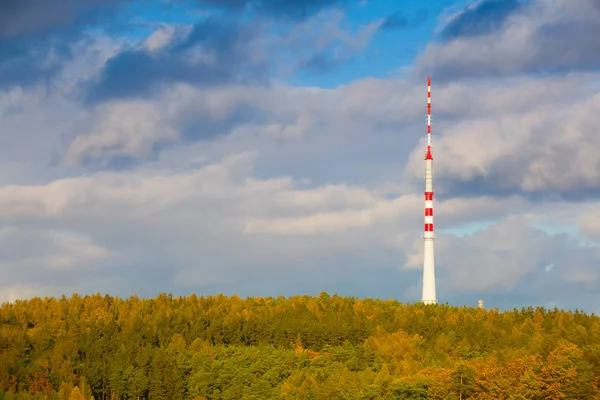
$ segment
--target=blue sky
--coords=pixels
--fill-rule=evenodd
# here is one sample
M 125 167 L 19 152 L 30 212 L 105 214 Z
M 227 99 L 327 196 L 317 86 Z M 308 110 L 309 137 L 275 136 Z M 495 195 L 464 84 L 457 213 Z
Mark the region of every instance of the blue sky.
M 339 2 L 331 8 L 344 14 L 344 27 L 351 33 L 356 34 L 361 28 L 375 21 L 382 21 L 381 26 L 360 51 L 345 60 L 330 60 L 322 65 L 318 62 L 321 58 L 333 57 L 334 47 L 339 46 L 339 42 L 334 43 L 321 54 L 317 54 L 315 66 L 306 71 L 301 71 L 291 76 L 284 74 L 275 76 L 287 83 L 302 86 L 335 87 L 368 76 L 379 78 L 384 78 L 397 75 L 400 69 L 408 66 L 428 42 L 435 39 L 439 25 L 439 17 L 459 11 L 467 5 L 469 1 L 432 1 L 425 5 L 412 1 L 360 1 Z M 126 36 L 134 40 L 142 40 L 149 35 L 158 24 L 193 24 L 206 17 L 227 14 L 230 10 L 219 7 L 194 8 L 192 12 L 185 2 L 166 5 L 160 2 L 154 2 L 141 4 L 136 2 L 124 7 L 118 19 L 120 26 L 128 29 Z M 275 21 L 275 26 L 269 32 L 275 36 L 289 28 L 288 21 Z M 249 22 L 256 17 L 256 12 L 247 12 L 239 17 Z M 114 29 L 114 21 L 110 21 L 103 29 Z
M 438 297 L 441 303 L 476 305 L 478 299 L 501 309 L 531 305 L 554 306 L 599 312 L 600 206 L 600 124 L 594 116 L 600 112 L 600 8 L 596 0 L 550 1 L 546 0 L 414 1 L 336 0 L 255 0 L 57 1 L 24 0 L 14 6 L 0 5 L 0 274 L 0 301 L 75 293 L 153 296 L 161 292 L 257 296 L 330 293 L 418 302 L 421 295 L 424 150 L 426 111 L 426 76 L 433 78 L 433 145 L 435 161 L 436 266 Z

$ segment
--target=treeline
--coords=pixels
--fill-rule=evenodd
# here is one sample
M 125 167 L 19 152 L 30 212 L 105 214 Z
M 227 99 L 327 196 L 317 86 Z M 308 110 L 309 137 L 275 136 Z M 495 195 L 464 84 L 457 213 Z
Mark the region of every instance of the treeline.
M 532 308 L 502 312 L 463 307 L 410 305 L 393 301 L 347 298 L 322 294 L 318 297 L 300 296 L 288 298 L 190 297 L 176 298 L 164 294 L 152 299 L 124 299 L 98 295 L 82 297 L 34 299 L 3 304 L 0 308 L 0 400 L 58 399 L 62 400 L 165 399 L 470 399 L 600 399 L 600 321 L 598 317 L 577 312 Z

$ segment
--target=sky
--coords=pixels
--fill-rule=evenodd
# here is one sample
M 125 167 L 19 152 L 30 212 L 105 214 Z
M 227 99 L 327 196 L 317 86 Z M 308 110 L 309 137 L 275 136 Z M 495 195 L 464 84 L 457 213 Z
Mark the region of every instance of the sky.
M 416 303 L 421 297 L 423 208 L 427 75 L 432 81 L 437 296 L 440 303 L 475 306 L 482 298 L 487 308 L 508 309 L 535 306 L 600 312 L 600 40 L 600 3 L 596 0 L 434 0 L 430 1 L 346 0 L 10 0 L 0 2 L 0 301 L 78 293 L 150 297 L 165 292 L 182 295 L 286 296 L 324 292 Z

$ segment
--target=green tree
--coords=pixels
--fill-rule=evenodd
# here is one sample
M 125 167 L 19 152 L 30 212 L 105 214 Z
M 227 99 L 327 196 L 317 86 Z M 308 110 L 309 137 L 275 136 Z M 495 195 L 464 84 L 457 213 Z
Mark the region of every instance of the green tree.
M 451 374 L 452 382 L 452 386 L 453 392 L 457 395 L 460 400 L 462 400 L 470 396 L 474 393 L 475 385 L 475 378 L 476 374 L 474 369 L 468 365 L 461 363 L 454 370 Z

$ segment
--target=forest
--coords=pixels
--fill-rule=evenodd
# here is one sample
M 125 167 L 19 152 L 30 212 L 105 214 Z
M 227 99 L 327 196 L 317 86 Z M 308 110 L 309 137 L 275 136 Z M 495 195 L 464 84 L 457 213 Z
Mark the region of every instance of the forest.
M 600 319 L 579 311 L 552 310 L 534 307 L 503 311 L 441 305 L 406 304 L 393 300 L 359 299 L 321 293 L 318 297 L 304 296 L 242 299 L 236 296 L 176 297 L 164 293 L 152 299 L 122 298 L 101 295 L 41 298 L 5 303 L 0 306 L 0 400 L 56 399 L 60 400 L 167 399 L 448 399 L 600 399 Z

